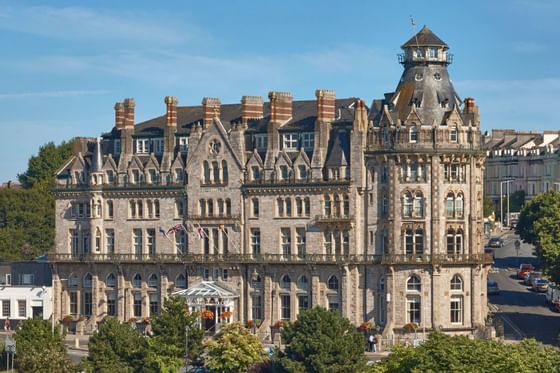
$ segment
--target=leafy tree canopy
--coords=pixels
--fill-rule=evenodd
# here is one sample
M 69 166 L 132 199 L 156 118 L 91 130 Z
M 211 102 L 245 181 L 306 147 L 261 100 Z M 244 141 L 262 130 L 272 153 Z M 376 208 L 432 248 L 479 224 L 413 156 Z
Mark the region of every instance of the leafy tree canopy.
M 51 328 L 51 324 L 49 321 L 36 318 L 24 320 L 19 326 L 14 334 L 17 348 L 16 361 L 18 371 L 25 372 L 50 373 L 51 372 L 73 372 L 74 368 L 67 354 L 65 340 L 65 336 L 58 327 L 53 334 Z
M 543 264 L 545 269 L 551 276 L 555 282 L 560 282 L 560 193 L 553 191 L 548 192 L 538 195 L 525 205 L 520 214 L 519 220 L 516 231 L 524 241 L 535 245 L 537 255 Z
M 57 146 L 53 142 L 49 142 L 40 147 L 38 155 L 31 157 L 28 162 L 28 169 L 22 174 L 18 174 L 18 179 L 24 188 L 29 188 L 43 181 L 48 180 L 51 185 L 54 180 L 54 173 L 64 162 L 68 160 L 72 153 L 72 140 L 64 142 Z
M 299 313 L 297 321 L 286 326 L 282 332 L 282 341 L 287 344 L 284 353 L 279 353 L 278 362 L 282 369 L 289 372 L 358 372 L 363 370 L 365 365 L 363 336 L 357 332 L 356 328 L 348 319 L 344 318 L 337 312 L 333 312 L 319 307 Z
M 142 363 L 147 353 L 147 342 L 145 337 L 126 323 L 122 323 L 114 317 L 107 317 L 98 330 L 90 339 L 88 344 L 89 354 L 84 364 L 87 370 L 98 373 L 123 372 L 138 372 L 142 371 Z
M 492 200 L 488 195 L 484 195 L 483 198 L 483 213 L 484 217 L 488 217 L 491 216 L 494 211 L 494 205 Z
M 260 340 L 247 329 L 239 323 L 232 323 L 222 327 L 213 340 L 207 344 L 208 352 L 205 361 L 205 366 L 212 371 L 237 373 L 246 372 L 257 363 L 263 362 L 267 359 L 267 355 Z
M 560 372 L 560 352 L 552 347 L 545 347 L 539 344 L 534 340 L 525 340 L 518 344 L 505 344 L 496 341 L 482 340 L 473 340 L 465 336 L 450 336 L 439 333 L 433 333 L 428 340 L 418 347 L 412 347 L 396 346 L 386 361 L 371 368 L 370 373 L 413 373 L 436 372 L 478 372 L 495 373 L 556 372 Z

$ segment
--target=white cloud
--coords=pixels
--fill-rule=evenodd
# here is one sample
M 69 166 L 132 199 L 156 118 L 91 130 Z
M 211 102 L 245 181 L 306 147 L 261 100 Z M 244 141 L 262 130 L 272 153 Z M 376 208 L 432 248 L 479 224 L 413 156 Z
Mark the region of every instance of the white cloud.
M 136 44 L 156 44 L 163 45 L 178 44 L 201 36 L 201 30 L 191 26 L 187 27 L 181 24 L 179 29 L 170 24 L 169 16 L 165 18 L 168 23 L 156 22 L 157 14 L 146 14 L 136 11 L 122 11 L 96 10 L 78 7 L 25 6 L 21 5 L 15 7 L 0 5 L 0 29 L 15 31 L 50 38 L 86 42 L 96 40 L 119 43 L 124 42 Z

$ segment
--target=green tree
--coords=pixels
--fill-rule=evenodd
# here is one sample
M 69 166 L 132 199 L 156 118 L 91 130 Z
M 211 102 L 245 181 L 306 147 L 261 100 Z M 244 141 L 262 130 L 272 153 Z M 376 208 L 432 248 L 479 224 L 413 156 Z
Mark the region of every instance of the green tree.
M 208 351 L 205 360 L 205 367 L 212 371 L 237 373 L 246 372 L 257 363 L 264 362 L 268 358 L 261 341 L 246 328 L 239 323 L 232 323 L 222 327 L 213 340 L 207 344 Z
M 277 363 L 283 370 L 290 372 L 358 372 L 365 370 L 364 345 L 363 336 L 358 332 L 356 327 L 347 319 L 342 317 L 338 312 L 333 312 L 319 307 L 299 313 L 297 321 L 285 327 L 282 333 L 282 339 L 287 345 L 284 351 L 278 354 Z
M 28 162 L 28 168 L 24 173 L 18 175 L 18 179 L 24 188 L 30 188 L 40 182 L 47 180 L 52 184 L 54 181 L 54 173 L 63 163 L 69 159 L 72 153 L 73 140 L 67 142 L 63 142 L 57 146 L 53 142 L 49 142 L 40 147 L 38 155 L 31 157 Z
M 67 354 L 64 334 L 58 327 L 53 334 L 51 328 L 51 324 L 49 321 L 36 318 L 24 320 L 19 325 L 14 335 L 17 347 L 17 353 L 15 359 L 17 366 L 19 372 L 35 372 L 39 373 L 60 372 L 73 372 L 74 368 Z
M 196 359 L 202 349 L 202 340 L 204 332 L 198 325 L 198 314 L 188 312 L 184 299 L 177 297 L 170 297 L 165 300 L 161 313 L 152 320 L 152 327 L 154 335 L 154 349 L 162 349 L 157 353 L 173 358 L 183 360 L 185 355 L 185 328 L 188 328 L 188 341 L 189 359 Z
M 483 213 L 484 217 L 488 217 L 491 216 L 494 211 L 494 205 L 492 200 L 489 196 L 485 194 L 483 197 Z
M 519 220 L 516 231 L 525 242 L 535 245 L 537 255 L 541 261 L 545 270 L 552 278 L 556 282 L 560 281 L 560 193 L 553 191 L 549 191 L 538 195 L 525 205 L 520 214 Z
M 143 361 L 147 354 L 148 343 L 145 337 L 136 330 L 132 328 L 129 324 L 123 323 L 112 317 L 107 317 L 98 330 L 90 339 L 88 345 L 89 353 L 84 365 L 87 370 L 91 372 L 103 373 L 118 372 L 138 372 L 142 371 Z
M 521 190 L 519 190 L 512 193 L 511 194 L 509 199 L 510 203 L 509 202 L 510 212 L 520 212 L 523 207 L 525 203 L 525 191 Z
M 507 345 L 497 341 L 483 340 L 473 340 L 465 336 L 450 336 L 439 333 L 433 333 L 428 340 L 418 347 L 412 347 L 396 346 L 386 361 L 371 368 L 370 373 L 402 373 L 445 372 L 480 372 L 493 373 L 510 372 L 514 373 L 531 372 L 559 372 L 560 352 L 554 348 L 542 346 L 534 340 L 525 340 L 518 344 Z

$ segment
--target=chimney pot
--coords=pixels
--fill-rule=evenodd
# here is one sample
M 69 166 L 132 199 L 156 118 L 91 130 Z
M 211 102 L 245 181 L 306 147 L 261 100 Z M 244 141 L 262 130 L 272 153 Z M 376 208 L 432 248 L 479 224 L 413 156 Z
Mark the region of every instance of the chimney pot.
M 257 119 L 263 117 L 263 101 L 262 97 L 258 96 L 243 96 L 241 101 L 242 111 L 242 123 L 246 125 L 249 119 Z
M 177 126 L 177 105 L 178 101 L 176 97 L 172 96 L 166 96 L 164 102 L 165 100 L 166 106 L 166 125 L 169 126 Z
M 292 118 L 292 94 L 287 92 L 279 92 L 271 91 L 268 96 L 270 100 L 270 108 L 271 122 L 285 122 Z
M 124 104 L 121 102 L 117 102 L 114 107 L 115 111 L 115 127 L 118 129 L 122 129 L 124 126 Z
M 122 127 L 129 128 L 133 128 L 134 126 L 135 101 L 133 98 L 128 98 L 124 100 L 124 126 Z
M 327 90 L 317 89 L 315 93 L 317 100 L 317 119 L 320 121 L 325 121 L 329 122 L 335 120 L 335 106 L 336 94 L 334 90 Z
M 203 127 L 206 129 L 212 122 L 214 117 L 220 118 L 221 102 L 219 98 L 212 98 L 206 97 L 202 99 L 203 117 Z

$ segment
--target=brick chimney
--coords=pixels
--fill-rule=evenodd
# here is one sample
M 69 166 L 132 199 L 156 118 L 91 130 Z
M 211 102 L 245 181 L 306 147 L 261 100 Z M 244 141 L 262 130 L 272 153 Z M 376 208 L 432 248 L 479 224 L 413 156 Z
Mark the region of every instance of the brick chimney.
M 471 97 L 469 97 L 464 100 L 465 105 L 464 109 L 465 113 L 474 113 L 475 109 L 475 99 Z
M 134 128 L 134 118 L 135 106 L 135 102 L 133 98 L 128 98 L 124 100 L 124 128 Z
M 263 102 L 262 97 L 258 96 L 243 96 L 241 101 L 242 111 L 242 123 L 246 125 L 249 119 L 255 119 L 262 118 L 263 114 Z
M 203 119 L 203 129 L 207 129 L 212 122 L 214 117 L 220 117 L 220 113 L 221 103 L 219 98 L 212 98 L 206 97 L 202 99 Z
M 292 118 L 292 97 L 291 93 L 283 92 L 270 92 L 268 96 L 270 100 L 270 108 L 271 122 L 277 122 L 282 123 L 287 121 Z
M 177 105 L 178 101 L 176 97 L 172 96 L 166 96 L 165 98 L 166 110 L 166 126 L 171 127 L 176 127 L 177 125 Z
M 317 120 L 325 122 L 332 122 L 335 118 L 335 104 L 336 94 L 334 90 L 327 90 L 317 89 L 315 93 L 317 100 Z
M 117 102 L 114 107 L 115 111 L 115 125 L 116 129 L 122 129 L 124 126 L 124 106 L 122 102 Z

